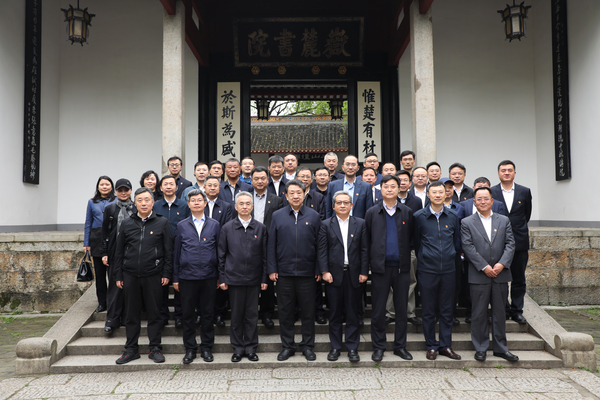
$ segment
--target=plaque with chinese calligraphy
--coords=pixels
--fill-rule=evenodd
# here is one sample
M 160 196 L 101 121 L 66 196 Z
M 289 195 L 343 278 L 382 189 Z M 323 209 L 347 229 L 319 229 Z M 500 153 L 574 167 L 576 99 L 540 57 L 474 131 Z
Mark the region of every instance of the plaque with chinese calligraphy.
M 380 156 L 382 155 L 381 140 L 381 129 L 382 123 L 380 82 L 357 82 L 357 124 L 359 160 L 364 161 L 365 155 L 372 152 L 376 153 Z
M 277 66 L 281 65 L 296 66 L 336 66 L 340 65 L 351 66 L 362 66 L 363 54 L 363 28 L 364 22 L 362 17 L 355 18 L 277 18 L 255 19 L 238 19 L 234 21 L 234 41 L 235 63 L 236 67 L 245 66 Z
M 219 82 L 217 85 L 216 118 L 217 124 L 217 159 L 223 162 L 230 158 L 239 158 L 241 154 L 241 108 L 240 104 L 241 96 L 241 86 L 239 82 Z

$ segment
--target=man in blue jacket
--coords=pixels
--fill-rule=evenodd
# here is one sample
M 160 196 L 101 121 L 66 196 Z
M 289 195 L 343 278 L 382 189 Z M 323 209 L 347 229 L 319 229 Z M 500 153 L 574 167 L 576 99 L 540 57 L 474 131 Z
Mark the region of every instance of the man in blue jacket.
M 305 187 L 301 181 L 295 179 L 286 184 L 286 195 L 289 205 L 273 213 L 271 225 L 269 232 L 267 256 L 269 277 L 272 281 L 277 282 L 277 295 L 280 324 L 280 334 L 283 348 L 276 359 L 283 362 L 295 354 L 296 346 L 294 339 L 294 317 L 296 302 L 300 305 L 302 320 L 302 340 L 299 345 L 302 352 L 308 361 L 316 361 L 316 355 L 313 350 L 315 338 L 315 282 L 321 278 L 317 262 L 317 242 L 321 221 L 318 213 L 303 204 Z
M 423 331 L 426 342 L 427 351 L 426 358 L 430 360 L 435 360 L 438 354 L 460 361 L 461 357 L 452 350 L 453 309 L 455 286 L 455 268 L 456 242 L 460 229 L 458 217 L 455 211 L 444 206 L 446 192 L 444 183 L 436 181 L 430 184 L 427 193 L 431 203 L 414 214 L 414 245 L 417 258 L 417 278 L 420 288 L 422 303 L 422 311 Z M 436 316 L 439 316 L 439 342 L 436 338 L 435 332 Z
M 180 292 L 183 316 L 183 340 L 186 352 L 182 362 L 189 365 L 196 357 L 197 349 L 195 315 L 196 308 L 199 304 L 201 318 L 201 356 L 205 362 L 212 362 L 214 358 L 211 352 L 214 342 L 214 335 L 213 314 L 218 273 L 217 249 L 220 231 L 220 225 L 216 220 L 207 217 L 204 212 L 207 201 L 206 194 L 199 189 L 194 189 L 188 193 L 188 204 L 192 215 L 179 223 L 176 230 L 173 257 L 173 285 L 175 290 Z

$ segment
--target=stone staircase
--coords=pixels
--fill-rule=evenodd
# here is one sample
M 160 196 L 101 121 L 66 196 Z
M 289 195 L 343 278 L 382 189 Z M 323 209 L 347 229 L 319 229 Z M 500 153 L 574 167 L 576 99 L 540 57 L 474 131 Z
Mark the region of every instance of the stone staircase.
M 185 353 L 182 338 L 182 330 L 175 328 L 172 321 L 164 328 L 162 336 L 163 353 L 167 359 L 165 363 L 157 364 L 145 357 L 149 352 L 146 325 L 146 321 L 142 321 L 142 329 L 139 342 L 142 358 L 125 365 L 116 365 L 115 360 L 124 352 L 125 328 L 121 327 L 108 337 L 103 332 L 105 313 L 94 314 L 89 322 L 81 327 L 78 337 L 67 345 L 65 356 L 50 366 L 50 373 L 97 372 L 110 372 L 161 369 L 206 369 L 280 367 L 372 367 L 378 365 L 386 367 L 456 368 L 490 367 L 553 368 L 563 367 L 563 360 L 545 351 L 545 343 L 543 339 L 534 334 L 529 325 L 520 325 L 512 321 L 507 321 L 507 337 L 509 350 L 520 357 L 520 362 L 512 363 L 493 356 L 490 348 L 486 362 L 478 362 L 474 360 L 474 351 L 470 337 L 470 325 L 464 322 L 464 310 L 458 309 L 457 314 L 461 323 L 453 328 L 453 349 L 462 356 L 462 360 L 456 361 L 440 356 L 435 362 L 425 359 L 426 349 L 421 326 L 408 325 L 407 348 L 415 358 L 409 362 L 393 355 L 391 344 L 393 337 L 394 323 L 387 326 L 388 347 L 382 362 L 376 363 L 371 360 L 372 348 L 370 336 L 371 320 L 371 310 L 368 304 L 365 314 L 365 325 L 360 329 L 361 337 L 359 352 L 362 360 L 358 363 L 350 363 L 344 350 L 338 362 L 330 362 L 325 358 L 330 349 L 328 334 L 328 325 L 316 325 L 315 351 L 317 355 L 317 361 L 307 362 L 300 352 L 286 361 L 280 362 L 275 359 L 281 348 L 277 311 L 274 316 L 275 327 L 270 329 L 259 323 L 259 344 L 257 353 L 261 360 L 257 362 L 251 362 L 244 358 L 238 364 L 230 361 L 232 350 L 229 339 L 230 320 L 226 320 L 226 327 L 215 327 L 214 361 L 208 364 L 198 357 L 192 364 L 182 365 L 182 359 Z M 296 342 L 300 343 L 300 321 L 295 323 L 296 333 Z

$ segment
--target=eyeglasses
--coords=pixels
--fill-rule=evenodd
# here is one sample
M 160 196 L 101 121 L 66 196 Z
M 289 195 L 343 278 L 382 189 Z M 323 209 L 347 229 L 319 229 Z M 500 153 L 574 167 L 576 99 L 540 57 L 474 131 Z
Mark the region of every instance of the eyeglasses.
M 251 180 L 258 181 L 265 181 L 269 178 L 265 177 L 260 177 L 256 176 L 251 178 L 253 179 Z
M 189 202 L 192 204 L 200 204 L 204 202 L 204 200 L 202 199 L 191 199 Z
M 349 201 L 336 201 L 335 204 L 338 205 L 342 205 L 347 206 L 351 204 L 353 204 Z
M 476 197 L 475 202 L 480 203 L 484 202 L 488 202 L 492 199 L 488 197 L 484 198 L 477 198 Z
M 178 167 L 182 165 L 179 163 L 170 163 L 169 166 L 174 167 Z

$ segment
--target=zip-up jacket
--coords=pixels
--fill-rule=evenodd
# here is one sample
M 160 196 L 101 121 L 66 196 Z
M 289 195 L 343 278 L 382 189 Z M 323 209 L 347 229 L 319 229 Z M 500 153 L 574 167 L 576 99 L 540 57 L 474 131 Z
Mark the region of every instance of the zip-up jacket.
M 215 278 L 218 276 L 218 267 L 217 250 L 221 228 L 219 224 L 216 220 L 209 218 L 205 215 L 205 220 L 199 236 L 193 221 L 193 216 L 186 218 L 177 225 L 174 244 L 174 261 L 173 282 L 178 283 L 180 279 L 189 280 L 199 280 Z
M 317 241 L 321 223 L 319 213 L 305 206 L 301 207 L 298 213 L 297 222 L 291 205 L 274 212 L 269 233 L 267 255 L 268 263 L 267 274 L 277 273 L 281 276 L 314 276 L 320 274 L 317 259 Z
M 417 258 L 417 270 L 424 272 L 436 274 L 443 274 L 455 271 L 456 240 L 460 231 L 460 226 L 458 217 L 455 211 L 445 207 L 442 208 L 442 212 L 438 220 L 431 210 L 429 205 L 414 214 L 414 227 L 415 231 L 413 236 L 415 251 Z
M 158 213 L 168 219 L 170 224 L 172 236 L 174 237 L 177 225 L 180 222 L 191 215 L 191 213 L 186 201 L 179 198 L 176 198 L 170 207 L 168 203 L 163 197 L 161 200 L 156 201 L 153 207 L 154 212 Z
M 224 225 L 221 229 L 218 248 L 219 274 L 219 282 L 231 285 L 241 285 L 256 286 L 267 282 L 266 268 L 267 264 L 267 229 L 265 225 L 252 218 L 247 228 L 243 226 L 239 218 L 235 218 Z
M 154 211 L 144 223 L 136 213 L 122 221 L 118 236 L 114 264 L 116 281 L 122 281 L 124 273 L 137 277 L 151 276 L 160 273 L 162 277 L 171 279 L 173 268 L 172 260 L 173 250 L 173 244 L 169 221 Z
M 115 201 L 106 207 L 102 227 L 102 244 L 103 242 L 102 256 L 107 256 L 110 264 L 115 256 L 116 249 L 117 227 L 120 210 Z M 137 214 L 137 210 L 134 204 L 132 204 L 133 214 Z

